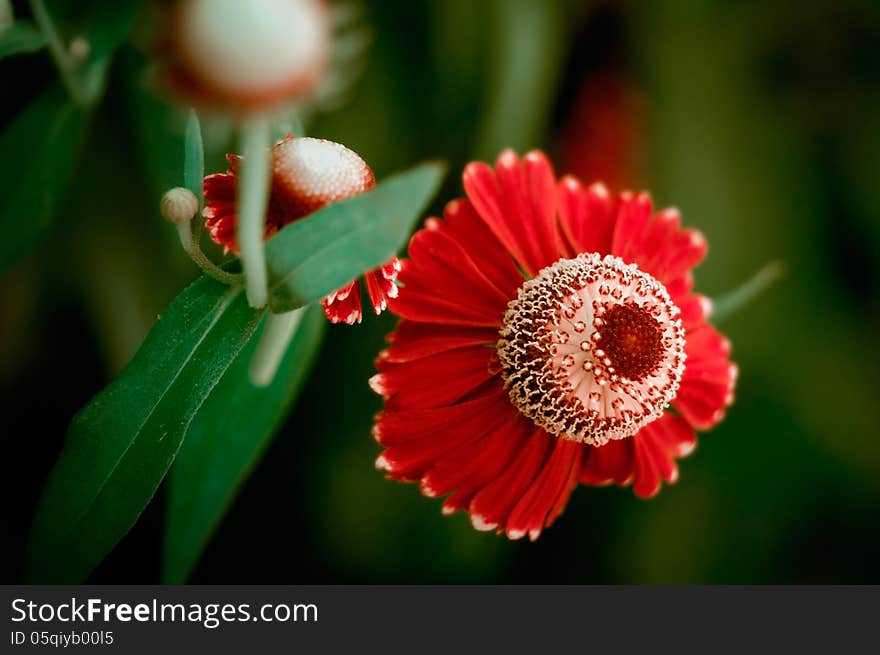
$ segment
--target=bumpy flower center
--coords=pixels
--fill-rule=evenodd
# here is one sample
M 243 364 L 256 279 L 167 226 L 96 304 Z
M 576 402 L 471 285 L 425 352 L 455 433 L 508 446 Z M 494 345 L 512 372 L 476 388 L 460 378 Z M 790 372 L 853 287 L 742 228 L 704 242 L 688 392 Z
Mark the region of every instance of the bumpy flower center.
M 341 144 L 326 140 L 308 137 L 289 137 L 277 143 L 273 150 L 273 167 L 272 190 L 269 211 L 269 219 L 280 227 L 333 203 L 366 191 L 375 186 L 375 179 L 371 169 L 359 155 Z
M 506 312 L 497 349 L 504 381 L 511 399 L 518 409 L 546 431 L 559 437 L 597 445 L 634 435 L 640 428 L 660 416 L 677 391 L 684 367 L 684 331 L 679 318 L 680 312 L 662 284 L 649 275 L 615 257 L 587 253 L 572 259 L 561 259 L 522 286 Z
M 609 369 L 621 377 L 633 380 L 641 380 L 657 368 L 663 357 L 663 348 L 660 323 L 642 307 L 621 304 L 612 306 L 601 313 L 599 321 L 594 321 L 602 344 L 602 349 L 610 360 Z

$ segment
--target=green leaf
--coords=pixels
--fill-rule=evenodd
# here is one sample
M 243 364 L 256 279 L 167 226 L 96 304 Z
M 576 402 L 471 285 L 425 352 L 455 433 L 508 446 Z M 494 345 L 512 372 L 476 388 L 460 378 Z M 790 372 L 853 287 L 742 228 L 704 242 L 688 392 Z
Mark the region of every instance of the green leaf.
M 17 20 L 0 34 L 0 58 L 16 54 L 33 52 L 42 49 L 46 44 L 45 38 L 31 21 L 23 20 Z
M 118 77 L 127 111 L 130 115 L 134 140 L 131 145 L 132 154 L 141 159 L 148 175 L 143 182 L 157 204 L 164 191 L 181 184 L 181 144 L 185 144 L 185 136 L 187 121 L 187 112 L 179 107 L 165 102 L 147 89 L 143 81 L 148 65 L 131 49 L 120 51 L 118 59 L 120 73 Z
M 0 137 L 0 177 L 3 181 L 3 192 L 0 196 L 0 231 L 3 235 L 0 245 L 0 272 L 27 254 L 46 234 L 54 218 L 59 202 L 66 190 L 86 123 L 84 111 L 68 99 L 60 88 L 56 87 L 46 92 L 25 109 Z
M 203 199 L 204 157 L 204 147 L 199 120 L 195 110 L 191 110 L 187 122 L 185 136 L 184 186 L 192 192 L 199 200 L 200 207 Z
M 511 147 L 521 152 L 542 145 L 564 65 L 570 17 L 566 0 L 494 0 L 486 4 L 491 10 L 494 31 L 491 50 L 493 69 L 481 130 L 482 135 L 476 154 L 478 159 L 493 160 L 502 149 Z
M 306 309 L 291 343 L 271 385 L 264 388 L 256 388 L 248 381 L 248 367 L 259 340 L 256 335 L 241 353 L 209 397 L 193 421 L 169 475 L 168 500 L 164 546 L 163 581 L 172 585 L 184 582 L 239 488 L 264 453 L 281 422 L 298 395 L 317 352 L 327 322 L 320 307 L 313 305 Z
M 184 290 L 166 310 L 124 372 L 74 417 L 64 449 L 48 481 L 35 516 L 26 559 L 26 578 L 33 582 L 81 583 L 133 525 L 165 475 L 195 414 L 254 332 L 260 315 L 248 307 L 240 288 L 231 288 L 203 277 Z
M 384 264 L 403 246 L 415 223 L 438 189 L 445 172 L 444 164 L 431 162 L 388 178 L 371 191 L 331 205 L 302 220 L 288 225 L 267 243 L 265 247 L 269 277 L 270 305 L 276 313 L 292 310 L 323 298 L 334 290 L 344 286 L 365 272 Z

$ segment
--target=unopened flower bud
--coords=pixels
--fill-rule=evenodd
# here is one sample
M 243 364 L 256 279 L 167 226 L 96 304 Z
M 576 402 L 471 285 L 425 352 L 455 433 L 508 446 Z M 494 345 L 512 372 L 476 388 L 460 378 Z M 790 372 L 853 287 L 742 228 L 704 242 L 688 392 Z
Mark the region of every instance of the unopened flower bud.
M 317 0 L 177 0 L 167 30 L 169 41 L 163 55 L 169 65 L 166 80 L 172 88 L 196 103 L 242 110 L 257 110 L 300 99 L 314 91 L 322 77 L 329 58 L 331 37 L 329 13 L 324 3 Z
M 77 62 L 84 62 L 91 55 L 91 47 L 89 41 L 84 38 L 85 37 L 78 36 L 71 41 L 69 47 L 69 55 Z
M 164 218 L 169 221 L 178 224 L 191 221 L 198 211 L 199 207 L 199 202 L 195 195 L 188 189 L 181 187 L 175 187 L 164 194 L 160 202 L 160 210 Z

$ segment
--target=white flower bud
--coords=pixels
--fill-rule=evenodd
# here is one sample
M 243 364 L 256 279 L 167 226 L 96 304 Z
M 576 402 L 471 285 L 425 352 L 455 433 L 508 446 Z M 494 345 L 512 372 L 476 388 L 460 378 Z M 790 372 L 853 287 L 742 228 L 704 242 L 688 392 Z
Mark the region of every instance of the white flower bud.
M 172 73 L 191 95 L 204 102 L 246 109 L 260 109 L 307 95 L 316 88 L 329 58 L 331 34 L 327 7 L 319 0 L 181 0 L 177 5 L 176 21 L 171 28 Z
M 88 59 L 91 53 L 91 47 L 89 41 L 82 36 L 78 36 L 71 41 L 69 47 L 70 56 L 77 62 L 83 62 Z
M 181 187 L 175 187 L 164 194 L 160 202 L 160 210 L 164 218 L 169 221 L 178 224 L 188 222 L 195 216 L 199 209 L 199 202 L 195 195 L 188 189 Z

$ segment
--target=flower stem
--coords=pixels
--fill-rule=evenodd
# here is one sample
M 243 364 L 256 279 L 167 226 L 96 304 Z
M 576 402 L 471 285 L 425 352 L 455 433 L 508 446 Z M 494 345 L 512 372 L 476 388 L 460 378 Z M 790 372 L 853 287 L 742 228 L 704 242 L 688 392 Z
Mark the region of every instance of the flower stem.
M 258 387 L 265 387 L 271 384 L 296 329 L 301 320 L 305 308 L 302 308 L 281 314 L 269 313 L 264 331 L 250 364 L 249 375 L 252 383 Z
M 46 40 L 48 48 L 57 67 L 62 81 L 72 99 L 78 104 L 86 107 L 90 105 L 93 99 L 86 97 L 73 75 L 74 69 L 77 64 L 70 56 L 67 49 L 64 45 L 48 11 L 45 6 L 43 0 L 30 0 L 30 5 L 34 18 Z
M 200 248 L 198 234 L 194 235 L 192 228 L 192 221 L 183 221 L 177 224 L 179 239 L 183 248 L 198 267 L 207 275 L 222 283 L 230 285 L 236 285 L 242 283 L 242 276 L 226 272 L 218 267 L 206 256 Z
M 239 164 L 239 180 L 236 235 L 245 279 L 248 302 L 252 307 L 259 308 L 268 304 L 267 275 L 263 244 L 265 232 L 265 217 L 270 186 L 271 165 L 271 128 L 269 119 L 263 114 L 256 114 L 243 120 L 241 127 L 242 152 L 243 157 Z
M 764 291 L 774 282 L 781 278 L 785 272 L 785 264 L 780 261 L 771 261 L 764 266 L 748 280 L 736 288 L 724 294 L 715 301 L 712 316 L 715 322 L 721 322 L 741 309 Z

